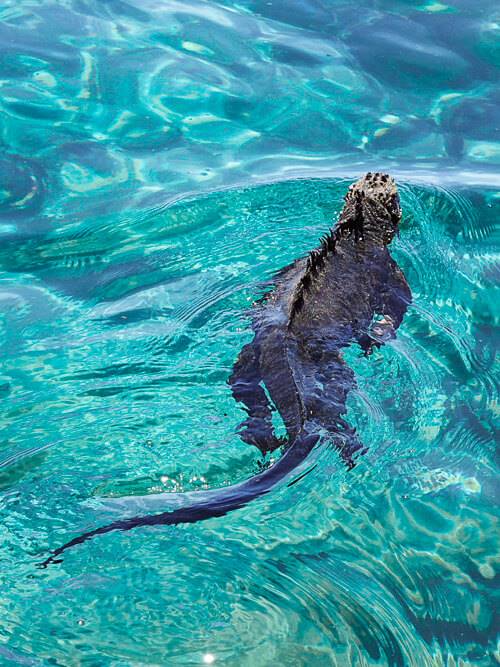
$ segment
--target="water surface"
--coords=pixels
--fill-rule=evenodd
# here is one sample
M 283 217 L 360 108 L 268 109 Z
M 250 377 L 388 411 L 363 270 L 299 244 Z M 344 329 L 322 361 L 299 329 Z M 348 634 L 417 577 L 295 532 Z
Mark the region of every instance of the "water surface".
M 4 2 L 0 11 L 1 108 L 0 217 L 0 664 L 57 665 L 279 665 L 489 665 L 497 663 L 498 471 L 493 427 L 497 413 L 498 244 L 494 235 L 499 203 L 498 11 L 492 2 L 323 2 L 319 0 L 276 2 L 30 1 Z M 82 532 L 124 516 L 159 493 L 212 488 L 245 479 L 270 462 L 239 440 L 235 429 L 244 416 L 225 383 L 240 347 L 251 338 L 247 310 L 274 272 L 313 247 L 337 217 L 350 180 L 370 169 L 388 169 L 399 181 L 405 218 L 393 251 L 412 288 L 414 300 L 395 341 L 367 360 L 354 348 L 345 353 L 359 384 L 349 399 L 348 418 L 369 450 L 349 474 L 334 451 L 323 443 L 312 454 L 315 470 L 291 487 L 284 486 L 232 515 L 200 524 L 107 534 L 66 553 L 63 563 L 41 571 L 35 566 L 54 548 Z

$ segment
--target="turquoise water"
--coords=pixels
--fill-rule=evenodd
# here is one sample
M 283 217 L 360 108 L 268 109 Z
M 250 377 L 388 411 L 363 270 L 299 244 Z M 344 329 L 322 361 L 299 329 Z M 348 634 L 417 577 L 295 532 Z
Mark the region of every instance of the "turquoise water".
M 494 234 L 500 195 L 499 66 L 500 15 L 494 2 L 330 2 L 318 0 L 196 2 L 137 0 L 4 0 L 0 9 L 0 397 L 0 665 L 74 665 L 399 666 L 497 665 L 498 474 L 493 427 L 498 410 L 495 360 L 498 311 L 498 241 Z M 312 453 L 313 471 L 291 487 L 282 486 L 244 509 L 201 524 L 110 533 L 66 552 L 63 563 L 41 570 L 35 566 L 53 549 L 84 531 L 137 512 L 165 510 L 171 492 L 214 488 L 247 478 L 268 464 L 234 432 L 244 415 L 225 384 L 240 347 L 251 338 L 246 310 L 274 272 L 313 246 L 337 216 L 348 183 L 369 169 L 389 170 L 400 183 L 404 219 L 394 252 L 411 285 L 414 300 L 395 341 L 367 360 L 353 348 L 346 355 L 358 378 L 358 388 L 350 396 L 348 418 L 369 450 L 348 473 L 335 452 L 321 443 Z

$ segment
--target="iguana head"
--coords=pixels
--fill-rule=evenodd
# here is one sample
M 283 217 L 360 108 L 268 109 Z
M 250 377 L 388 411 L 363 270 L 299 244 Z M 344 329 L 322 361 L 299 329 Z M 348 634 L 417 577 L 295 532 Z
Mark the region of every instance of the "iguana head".
M 358 229 L 359 237 L 376 243 L 389 244 L 396 233 L 402 216 L 401 211 L 398 190 L 393 178 L 386 174 L 369 172 L 350 187 L 346 196 L 346 208 L 351 216 L 355 217 L 355 225 Z

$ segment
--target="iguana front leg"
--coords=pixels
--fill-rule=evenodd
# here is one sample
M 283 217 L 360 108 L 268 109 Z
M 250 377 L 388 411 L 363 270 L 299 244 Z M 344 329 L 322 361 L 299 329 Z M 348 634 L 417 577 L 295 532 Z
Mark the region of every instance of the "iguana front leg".
M 372 354 L 374 348 L 379 348 L 389 340 L 395 338 L 395 334 L 396 328 L 394 320 L 388 315 L 383 315 L 381 319 L 376 321 L 371 324 L 368 332 L 360 337 L 358 341 L 366 356 Z
M 242 440 L 247 443 L 255 446 L 264 454 L 279 447 L 282 443 L 274 434 L 272 422 L 272 411 L 268 397 L 261 384 L 262 380 L 259 359 L 259 347 L 255 340 L 243 347 L 234 365 L 232 373 L 228 381 L 236 401 L 243 403 L 249 416 L 241 423 L 238 431 Z
M 389 340 L 394 339 L 408 307 L 412 300 L 411 291 L 403 273 L 394 261 L 391 267 L 391 275 L 386 288 L 382 293 L 375 314 L 381 316 L 380 320 L 373 321 L 368 331 L 360 336 L 358 341 L 366 356 L 371 354 L 374 347 L 380 347 Z

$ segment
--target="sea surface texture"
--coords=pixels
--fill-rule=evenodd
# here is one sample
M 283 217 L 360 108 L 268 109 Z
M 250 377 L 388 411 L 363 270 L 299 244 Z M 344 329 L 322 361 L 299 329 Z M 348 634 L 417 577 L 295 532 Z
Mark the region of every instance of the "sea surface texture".
M 0 16 L 0 666 L 192 666 L 210 664 L 232 667 L 490 667 L 498 663 L 498 465 L 493 426 L 498 415 L 497 348 L 499 253 L 494 233 L 500 202 L 500 10 L 492 0 L 226 0 L 2 0 Z M 346 414 L 367 449 L 349 472 L 328 442 L 321 442 L 292 481 L 231 515 L 188 526 L 144 528 L 99 536 L 66 552 L 61 563 L 38 569 L 51 550 L 88 530 L 141 512 L 163 512 L 179 500 L 175 493 L 215 488 L 246 479 L 273 462 L 239 439 L 236 429 L 245 416 L 226 383 L 240 348 L 251 339 L 248 310 L 274 272 L 311 249 L 337 219 L 347 186 L 366 171 L 389 171 L 399 182 L 404 218 L 392 251 L 408 279 L 414 299 L 396 339 L 366 359 L 355 346 L 344 354 L 358 377 Z

